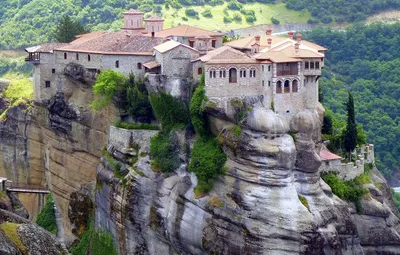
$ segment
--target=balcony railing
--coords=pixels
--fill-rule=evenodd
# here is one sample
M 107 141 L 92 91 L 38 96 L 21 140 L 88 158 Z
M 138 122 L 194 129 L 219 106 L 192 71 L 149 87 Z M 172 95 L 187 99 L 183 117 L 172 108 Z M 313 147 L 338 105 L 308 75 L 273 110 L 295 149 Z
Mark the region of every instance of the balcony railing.
M 280 70 L 282 71 L 277 71 L 277 76 L 283 76 L 294 75 L 298 75 L 298 70 Z

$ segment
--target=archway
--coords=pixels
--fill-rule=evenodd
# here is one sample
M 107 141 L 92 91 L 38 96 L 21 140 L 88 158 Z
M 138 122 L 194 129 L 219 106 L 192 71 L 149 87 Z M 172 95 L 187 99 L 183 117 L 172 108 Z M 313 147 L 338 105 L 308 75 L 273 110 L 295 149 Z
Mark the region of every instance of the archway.
M 282 93 L 282 82 L 281 81 L 277 81 L 276 86 L 276 93 Z
M 237 72 L 236 68 L 231 68 L 229 71 L 229 83 L 237 83 Z
M 293 80 L 292 85 L 292 92 L 298 92 L 298 80 Z
M 285 80 L 284 85 L 284 93 L 290 93 L 290 81 L 289 80 Z

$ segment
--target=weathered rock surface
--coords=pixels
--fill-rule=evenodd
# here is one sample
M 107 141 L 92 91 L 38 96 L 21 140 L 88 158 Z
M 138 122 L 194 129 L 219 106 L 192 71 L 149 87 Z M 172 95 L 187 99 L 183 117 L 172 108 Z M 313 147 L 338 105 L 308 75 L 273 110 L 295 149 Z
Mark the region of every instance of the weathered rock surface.
M 304 110 L 296 115 L 290 123 L 277 114 L 256 104 L 241 122 L 242 131 L 239 137 L 232 137 L 230 129 L 235 123 L 234 113 L 224 113 L 223 103 L 219 102 L 211 112 L 215 113 L 210 120 L 213 133 L 222 136 L 225 151 L 228 156 L 226 176 L 219 178 L 208 196 L 196 200 L 193 190 L 197 182 L 193 174 L 186 172 L 187 159 L 181 158 L 182 164 L 175 174 L 164 175 L 151 169 L 149 156 L 140 157 L 123 182 L 115 177 L 108 163 L 104 159 L 97 168 L 99 184 L 96 195 L 96 225 L 110 231 L 116 240 L 121 254 L 313 254 L 400 254 L 400 224 L 390 197 L 390 191 L 384 179 L 375 171 L 371 174 L 374 184 L 369 184 L 370 195 L 362 199 L 362 214 L 357 214 L 354 205 L 341 200 L 333 194 L 329 186 L 321 180 L 318 168 L 321 163 L 318 153 L 318 147 L 321 111 Z M 308 202 L 308 208 L 300 202 L 299 196 L 303 196 Z M 114 150 L 125 151 L 123 146 L 114 146 Z M 187 136 L 187 148 L 194 140 Z
M 8 211 L 0 209 L 0 224 L 16 224 L 17 228 L 17 234 L 12 238 L 9 236 L 14 234 L 0 230 L 0 254 L 8 255 L 23 254 L 39 255 L 44 254 L 67 254 L 58 240 L 53 235 L 34 223 Z M 15 243 L 15 238 L 19 240 L 21 244 Z

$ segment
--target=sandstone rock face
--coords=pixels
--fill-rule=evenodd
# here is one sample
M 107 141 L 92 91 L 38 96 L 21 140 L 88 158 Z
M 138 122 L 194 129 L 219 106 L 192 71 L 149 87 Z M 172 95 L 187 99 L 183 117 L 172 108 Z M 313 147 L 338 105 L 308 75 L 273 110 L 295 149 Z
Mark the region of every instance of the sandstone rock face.
M 96 169 L 101 155 L 101 151 L 106 143 L 109 127 L 116 119 L 119 113 L 115 108 L 110 107 L 97 114 L 93 113 L 89 105 L 93 99 L 93 93 L 87 85 L 79 85 L 77 80 L 73 85 L 80 89 L 68 91 L 68 94 L 59 93 L 48 102 L 41 104 L 35 103 L 30 106 L 22 105 L 9 109 L 3 121 L 0 122 L 0 176 L 4 176 L 15 183 L 48 186 L 53 193 L 55 202 L 63 218 L 66 244 L 73 241 L 75 237 L 72 233 L 72 229 L 76 227 L 76 220 L 72 224 L 68 216 L 69 204 L 71 200 L 71 194 L 78 191 L 83 186 L 95 184 Z M 21 197 L 27 209 L 33 208 L 29 212 L 31 219 L 35 219 L 40 209 L 36 199 L 28 199 Z M 70 82 L 67 78 L 65 82 Z
M 212 191 L 205 197 L 196 200 L 193 189 L 197 183 L 196 176 L 186 171 L 189 158 L 181 158 L 181 166 L 175 173 L 167 175 L 155 172 L 151 169 L 149 156 L 139 157 L 124 181 L 116 178 L 106 160 L 102 160 L 97 170 L 100 184 L 96 194 L 96 226 L 109 230 L 113 235 L 121 254 L 300 254 L 400 254 L 399 219 L 391 201 L 389 188 L 383 178 L 375 170 L 371 175 L 375 184 L 366 185 L 371 194 L 362 199 L 362 214 L 357 214 L 353 204 L 341 200 L 333 194 L 329 186 L 321 179 L 318 169 L 321 162 L 317 152 L 322 111 L 305 110 L 297 114 L 290 123 L 277 114 L 258 105 L 253 105 L 252 109 L 240 123 L 242 130 L 240 136 L 233 138 L 229 130 L 234 124 L 234 113 L 224 113 L 224 103 L 218 102 L 211 112 L 215 113 L 210 119 L 213 132 L 221 136 L 228 159 L 226 165 L 228 169 L 227 174 L 217 180 Z M 187 137 L 187 147 L 191 147 L 194 138 Z M 127 150 L 117 145 L 114 149 L 122 153 Z M 299 200 L 300 196 L 307 200 L 308 208 Z

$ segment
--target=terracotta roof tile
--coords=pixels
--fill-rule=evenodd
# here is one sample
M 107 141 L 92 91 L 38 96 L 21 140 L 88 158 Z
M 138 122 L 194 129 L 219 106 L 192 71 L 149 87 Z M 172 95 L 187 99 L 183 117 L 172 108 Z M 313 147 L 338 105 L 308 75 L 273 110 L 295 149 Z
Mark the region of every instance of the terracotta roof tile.
M 69 44 L 67 43 L 45 43 L 47 44 L 43 44 L 36 46 L 29 47 L 25 49 L 26 52 L 31 53 L 35 52 L 48 53 L 53 53 L 53 50 L 60 47 L 63 47 Z
M 320 157 L 322 161 L 336 160 L 341 159 L 343 158 L 339 156 L 330 152 L 329 150 L 323 149 L 320 152 Z
M 240 60 L 250 60 L 250 58 L 245 54 L 239 51 L 227 46 L 223 46 L 221 47 L 216 49 L 208 52 L 207 54 L 197 59 L 203 62 L 207 62 L 211 60 L 213 60 L 213 62 L 216 62 L 216 60 L 222 60 L 222 61 L 227 59 L 231 60 L 235 59 L 237 62 L 238 58 Z
M 151 62 L 147 62 L 142 65 L 149 69 L 151 69 L 161 66 L 160 63 L 159 63 L 156 61 L 149 61 Z
M 84 52 L 105 53 L 103 54 L 110 53 L 116 54 L 121 53 L 146 53 L 151 54 L 154 47 L 162 43 L 162 38 L 155 38 L 153 39 L 150 37 L 139 35 L 131 35 L 125 32 L 108 32 L 101 35 L 85 41 L 79 42 L 74 41 L 74 42 L 65 47 L 62 47 L 56 50 L 71 51 Z
M 164 53 L 173 49 L 179 46 L 182 46 L 190 49 L 194 51 L 198 52 L 197 50 L 184 44 L 178 42 L 173 40 L 168 40 L 170 41 L 165 42 L 154 47 L 154 49 L 161 53 Z
M 236 40 L 224 44 L 226 45 L 234 48 L 241 49 L 251 49 L 251 45 L 252 45 L 256 42 L 255 37 L 256 36 L 250 36 L 252 37 L 247 37 Z M 268 39 L 272 39 L 272 45 L 273 45 L 282 41 L 286 40 L 286 38 L 275 36 L 261 36 L 260 39 L 260 49 L 265 49 L 268 45 Z
M 182 25 L 180 26 L 171 28 L 163 30 L 160 31 L 155 33 L 156 38 L 157 37 L 161 37 L 165 38 L 171 36 L 193 37 L 195 37 L 201 35 L 217 36 L 221 36 L 224 35 L 220 33 L 207 30 L 188 25 Z M 150 35 L 149 35 L 147 36 L 152 36 Z

